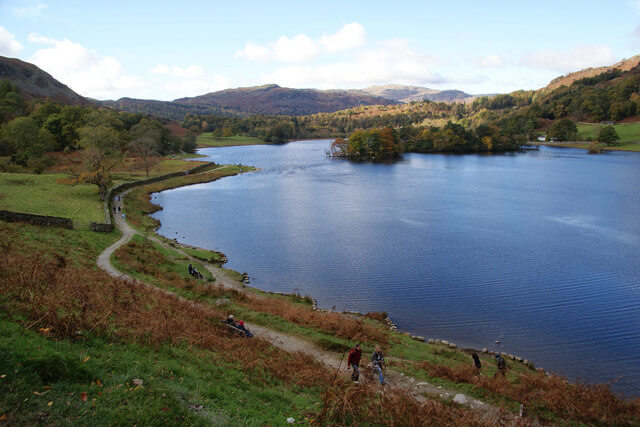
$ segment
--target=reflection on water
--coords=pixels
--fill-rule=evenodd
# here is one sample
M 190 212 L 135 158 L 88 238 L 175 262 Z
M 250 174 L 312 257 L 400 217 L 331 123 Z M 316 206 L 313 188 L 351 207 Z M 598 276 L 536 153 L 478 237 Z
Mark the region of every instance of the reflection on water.
M 399 327 L 429 337 L 448 339 L 461 346 L 507 351 L 535 361 L 537 365 L 590 381 L 607 381 L 621 376 L 614 389 L 640 395 L 640 263 L 638 259 L 640 228 L 640 193 L 631 183 L 640 183 L 640 154 L 614 153 L 593 157 L 578 149 L 543 148 L 539 151 L 501 155 L 408 155 L 395 164 L 352 163 L 324 157 L 328 141 L 290 143 L 282 146 L 229 147 L 200 150 L 218 163 L 250 164 L 260 167 L 262 171 L 156 194 L 164 209 L 153 215 L 163 223 L 160 234 L 192 244 L 222 251 L 228 255 L 230 268 L 251 273 L 252 285 L 269 290 L 296 291 L 316 297 L 321 306 L 363 311 L 386 310 Z

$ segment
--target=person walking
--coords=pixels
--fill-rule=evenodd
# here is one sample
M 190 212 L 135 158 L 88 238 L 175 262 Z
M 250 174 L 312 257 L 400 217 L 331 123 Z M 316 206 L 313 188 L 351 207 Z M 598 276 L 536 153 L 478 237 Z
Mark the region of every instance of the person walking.
M 481 362 L 478 355 L 474 352 L 473 352 L 471 356 L 472 356 L 474 368 L 479 372 L 482 366 Z
M 380 346 L 376 345 L 374 351 L 372 355 L 371 360 L 373 367 L 373 374 L 378 373 L 381 385 L 384 385 L 383 369 L 385 366 L 385 361 Z
M 360 372 L 359 367 L 360 362 L 362 353 L 360 346 L 360 344 L 356 344 L 354 348 L 350 352 L 348 357 L 347 364 L 348 365 L 347 370 L 353 367 L 353 372 L 351 376 L 351 381 L 358 382 Z
M 495 355 L 497 367 L 497 371 L 494 375 L 494 377 L 498 375 L 500 375 L 505 378 L 506 370 L 506 362 L 504 358 L 498 353 L 495 354 Z

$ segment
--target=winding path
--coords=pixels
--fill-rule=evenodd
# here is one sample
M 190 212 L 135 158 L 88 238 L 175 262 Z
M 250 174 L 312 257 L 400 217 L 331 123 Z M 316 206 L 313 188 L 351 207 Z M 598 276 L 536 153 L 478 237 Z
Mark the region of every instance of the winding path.
M 346 369 L 346 356 L 329 352 L 304 339 L 277 331 L 260 325 L 246 323 L 247 327 L 257 336 L 268 341 L 273 345 L 289 352 L 300 352 L 310 356 L 324 364 L 327 368 L 335 370 L 346 376 L 348 373 Z M 473 408 L 486 411 L 486 417 L 491 417 L 500 412 L 499 408 L 452 390 L 441 387 L 425 382 L 421 382 L 389 370 L 386 375 L 386 387 L 406 389 L 418 399 L 423 401 L 425 394 L 437 395 L 445 399 L 453 398 L 457 402 Z M 120 215 L 115 215 L 114 219 L 115 225 L 122 233 L 122 237 L 116 242 L 104 250 L 97 258 L 97 265 L 113 277 L 142 284 L 153 289 L 175 297 L 184 302 L 193 305 L 201 305 L 165 289 L 140 281 L 117 269 L 112 265 L 110 259 L 115 250 L 125 244 L 136 234 L 142 234 L 130 226 Z M 220 269 L 212 265 L 196 259 L 179 248 L 171 246 L 154 236 L 146 236 L 151 240 L 167 248 L 177 251 L 186 258 L 203 264 L 221 286 L 242 291 L 247 291 L 238 282 L 232 279 Z M 119 195 L 120 202 L 114 202 L 114 206 L 122 206 L 122 198 L 127 192 Z M 370 369 L 365 361 L 361 369 L 365 373 Z

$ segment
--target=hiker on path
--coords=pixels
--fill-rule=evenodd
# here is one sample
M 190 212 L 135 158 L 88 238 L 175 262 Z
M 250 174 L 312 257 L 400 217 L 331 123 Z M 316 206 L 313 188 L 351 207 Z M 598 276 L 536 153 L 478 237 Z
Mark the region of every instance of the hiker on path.
M 373 372 L 375 375 L 376 371 L 379 375 L 380 383 L 384 386 L 383 369 L 385 366 L 385 362 L 380 346 L 376 344 L 375 349 L 372 355 L 371 360 L 373 367 Z
M 495 355 L 497 367 L 498 371 L 494 374 L 494 377 L 500 374 L 503 377 L 505 377 L 506 369 L 506 363 L 504 358 L 498 353 L 495 354 Z
M 474 368 L 479 372 L 482 366 L 482 365 L 478 355 L 474 352 L 473 352 L 471 356 L 472 356 Z
M 125 213 L 122 213 L 122 216 L 121 216 L 124 221 L 125 219 Z
M 347 371 L 352 367 L 353 368 L 353 372 L 351 376 L 352 381 L 356 382 L 358 381 L 360 372 L 359 367 L 360 362 L 362 353 L 360 346 L 360 344 L 356 344 L 354 348 L 350 351 L 347 362 Z
M 189 264 L 188 269 L 189 274 L 192 275 L 193 275 L 193 269 L 192 264 Z

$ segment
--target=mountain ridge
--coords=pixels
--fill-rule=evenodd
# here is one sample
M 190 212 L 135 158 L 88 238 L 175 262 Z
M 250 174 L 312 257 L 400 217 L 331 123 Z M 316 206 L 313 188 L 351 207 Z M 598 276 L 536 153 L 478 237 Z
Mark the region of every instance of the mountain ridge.
M 405 103 L 416 101 L 428 100 L 436 102 L 467 102 L 476 98 L 479 95 L 472 95 L 460 90 L 440 90 L 419 86 L 391 84 L 385 85 L 373 85 L 359 90 L 363 92 L 393 100 Z
M 18 87 L 27 99 L 44 98 L 49 98 L 53 100 L 69 104 L 80 104 L 87 105 L 93 103 L 89 99 L 78 94 L 67 86 L 56 79 L 48 73 L 35 65 L 15 58 L 0 56 L 0 79 L 8 79 L 13 84 Z

